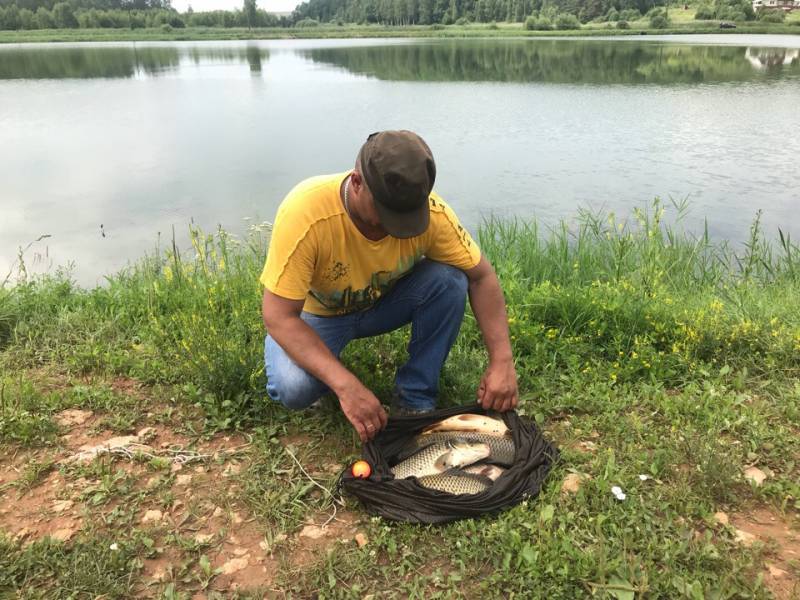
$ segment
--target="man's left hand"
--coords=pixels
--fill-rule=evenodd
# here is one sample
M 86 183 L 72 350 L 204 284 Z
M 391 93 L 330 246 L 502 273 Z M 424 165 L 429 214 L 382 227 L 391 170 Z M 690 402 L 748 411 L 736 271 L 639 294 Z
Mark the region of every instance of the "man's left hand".
M 505 361 L 500 363 L 490 363 L 482 378 L 478 389 L 477 398 L 483 408 L 503 412 L 516 408 L 518 401 L 517 377 L 513 361 Z

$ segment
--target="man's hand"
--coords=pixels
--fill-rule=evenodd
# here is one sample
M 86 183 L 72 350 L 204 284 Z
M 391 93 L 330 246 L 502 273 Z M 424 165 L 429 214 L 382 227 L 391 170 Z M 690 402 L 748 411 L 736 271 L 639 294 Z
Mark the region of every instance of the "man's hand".
M 335 390 L 339 399 L 342 411 L 358 433 L 363 443 L 371 439 L 387 424 L 387 415 L 379 401 L 370 390 L 354 377 L 344 387 Z
M 466 272 L 469 282 L 470 303 L 483 336 L 489 355 L 489 365 L 481 380 L 477 394 L 478 401 L 484 409 L 492 409 L 502 412 L 515 408 L 518 401 L 517 379 L 513 360 L 504 298 L 495 272 L 485 257 L 481 257 L 478 265 Z
M 516 371 L 513 362 L 513 360 L 491 363 L 485 372 L 478 387 L 477 398 L 483 408 L 503 412 L 516 408 L 518 401 L 518 392 Z

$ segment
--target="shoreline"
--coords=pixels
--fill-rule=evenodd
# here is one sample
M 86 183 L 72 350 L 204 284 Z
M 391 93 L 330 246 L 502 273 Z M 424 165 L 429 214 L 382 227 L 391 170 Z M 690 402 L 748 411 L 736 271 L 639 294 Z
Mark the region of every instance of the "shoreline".
M 632 25 L 630 29 L 622 30 L 611 27 L 588 27 L 578 30 L 533 31 L 524 29 L 521 24 L 507 25 L 492 28 L 487 24 L 460 26 L 447 26 L 441 30 L 427 26 L 386 27 L 380 26 L 324 26 L 309 28 L 268 28 L 252 30 L 241 28 L 191 28 L 166 30 L 158 28 L 142 29 L 60 29 L 46 30 L 0 31 L 0 44 L 88 42 L 187 41 L 327 39 L 436 38 L 505 38 L 622 37 L 646 35 L 685 35 L 689 34 L 740 35 L 745 34 L 800 35 L 800 26 L 796 25 L 755 23 L 743 24 L 735 29 L 720 29 L 718 25 L 714 26 L 703 24 L 657 29 Z

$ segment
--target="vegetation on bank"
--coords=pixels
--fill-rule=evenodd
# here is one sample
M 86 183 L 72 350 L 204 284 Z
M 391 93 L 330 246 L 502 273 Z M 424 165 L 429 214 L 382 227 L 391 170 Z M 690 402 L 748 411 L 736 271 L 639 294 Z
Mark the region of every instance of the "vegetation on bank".
M 652 29 L 646 20 L 636 22 L 604 23 L 600 26 L 583 26 L 577 30 L 562 30 L 558 29 L 530 30 L 519 24 L 481 24 L 442 26 L 416 26 L 394 27 L 369 25 L 357 26 L 353 25 L 343 26 L 328 25 L 311 28 L 270 28 L 256 29 L 203 27 L 179 28 L 166 27 L 143 29 L 62 29 L 19 31 L 0 31 L 0 43 L 90 42 L 137 41 L 188 41 L 300 39 L 393 38 L 461 38 L 484 37 L 504 38 L 517 37 L 582 37 L 655 34 L 661 35 L 706 34 L 800 34 L 800 12 L 798 18 L 779 24 L 757 21 L 739 25 L 736 29 L 720 29 L 718 22 L 673 23 L 666 29 Z
M 721 22 L 747 27 L 747 31 L 779 31 L 776 27 L 800 23 L 799 10 L 789 17 L 782 11 L 764 9 L 755 13 L 749 0 L 704 0 L 698 5 L 672 4 L 665 0 L 441 0 L 346 1 L 311 0 L 302 4 L 289 16 L 278 16 L 258 8 L 255 0 L 244 0 L 242 9 L 196 12 L 191 9 L 181 14 L 161 0 L 67 0 L 0 0 L 0 31 L 22 32 L 2 35 L 12 41 L 76 39 L 85 40 L 208 39 L 211 34 L 217 39 L 243 39 L 309 37 L 355 37 L 369 35 L 429 35 L 427 27 L 438 33 L 432 35 L 475 35 L 474 29 L 508 33 L 521 26 L 530 31 L 555 31 L 603 30 L 607 33 L 634 30 L 655 30 L 663 33 L 683 31 L 704 32 L 718 28 Z M 759 29 L 750 28 L 756 20 Z
M 796 584 L 800 567 L 773 544 L 741 545 L 736 529 L 750 512 L 762 509 L 791 525 L 800 510 L 800 316 L 795 305 L 800 286 L 800 249 L 787 235 L 765 236 L 756 218 L 746 243 L 734 246 L 685 232 L 685 207 L 656 203 L 625 218 L 587 212 L 548 231 L 534 222 L 489 220 L 480 229 L 478 242 L 497 270 L 505 292 L 521 391 L 520 411 L 537 421 L 562 450 L 562 458 L 539 497 L 495 517 L 427 528 L 366 519 L 351 501 L 344 507 L 365 533 L 369 543 L 338 542 L 309 555 L 300 569 L 292 562 L 302 547 L 301 528 L 332 509 L 331 497 L 311 484 L 298 463 L 333 491 L 336 473 L 318 474 L 313 468 L 331 461 L 344 467 L 359 452 L 350 428 L 336 407 L 316 413 L 288 413 L 265 398 L 258 275 L 264 260 L 267 228 L 255 227 L 245 239 L 191 230 L 191 248 L 169 247 L 112 276 L 102 288 L 77 288 L 65 270 L 41 277 L 22 276 L 14 287 L 0 287 L 0 440 L 6 457 L 38 451 L 24 478 L 0 489 L 23 504 L 46 476 L 101 483 L 73 499 L 83 510 L 83 529 L 66 543 L 47 539 L 28 545 L 0 534 L 0 591 L 42 589 L 56 598 L 72 591 L 121 597 L 146 590 L 170 596 L 211 589 L 225 577 L 209 560 L 214 542 L 197 542 L 198 513 L 156 525 L 139 522 L 144 508 L 175 506 L 176 477 L 162 461 L 141 460 L 138 485 L 121 455 L 78 469 L 53 462 L 68 443 L 58 417 L 65 408 L 89 408 L 104 416 L 97 428 L 127 434 L 152 423 L 201 440 L 219 430 L 238 430 L 252 440 L 224 501 L 242 503 L 263 541 L 262 552 L 276 558 L 268 589 L 257 589 L 265 574 L 250 576 L 242 597 L 267 591 L 346 598 L 375 593 L 417 597 L 506 597 L 535 590 L 550 598 L 574 598 L 594 593 L 604 597 L 767 598 L 772 588 L 764 563 L 778 564 Z M 409 331 L 351 343 L 342 359 L 385 402 L 390 398 L 394 370 L 403 360 Z M 473 317 L 468 313 L 442 377 L 441 404 L 470 403 L 487 358 Z M 176 568 L 164 579 L 146 581 L 146 564 L 165 556 Z M 121 378 L 136 382 L 150 400 L 113 387 L 106 382 Z M 750 484 L 742 473 L 754 465 L 768 475 L 762 486 Z M 580 482 L 576 492 L 560 490 L 567 475 Z M 731 526 L 713 515 L 719 510 L 731 515 Z M 625 501 L 610 493 L 613 485 L 626 491 Z M 231 529 L 217 530 L 219 548 Z

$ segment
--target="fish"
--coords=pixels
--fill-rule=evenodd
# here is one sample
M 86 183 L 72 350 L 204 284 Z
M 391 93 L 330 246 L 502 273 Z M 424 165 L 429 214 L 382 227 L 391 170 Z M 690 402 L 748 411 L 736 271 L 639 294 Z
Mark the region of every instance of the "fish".
M 454 439 L 460 439 L 488 444 L 491 451 L 488 460 L 506 466 L 513 464 L 515 457 L 515 446 L 512 437 L 482 433 L 458 431 L 443 431 L 426 434 L 421 434 L 411 439 L 403 448 L 398 455 L 399 460 L 404 459 L 425 446 Z
M 450 469 L 469 465 L 489 456 L 491 450 L 488 444 L 473 441 L 458 439 L 453 439 L 434 443 L 424 447 L 409 457 L 392 467 L 391 471 L 396 478 L 421 477 L 440 474 Z
M 482 463 L 477 463 L 464 468 L 463 471 L 469 474 L 476 474 L 487 478 L 494 482 L 505 472 L 504 468 L 494 465 Z
M 510 435 L 510 431 L 506 425 L 502 420 L 478 414 L 465 413 L 448 418 L 427 427 L 422 430 L 421 434 L 425 435 L 437 432 L 448 431 L 456 431 L 482 433 L 496 435 Z
M 463 470 L 453 469 L 444 473 L 426 476 L 418 478 L 418 483 L 423 487 L 453 494 L 476 494 L 486 491 L 492 484 L 491 480 L 481 475 L 462 471 Z

